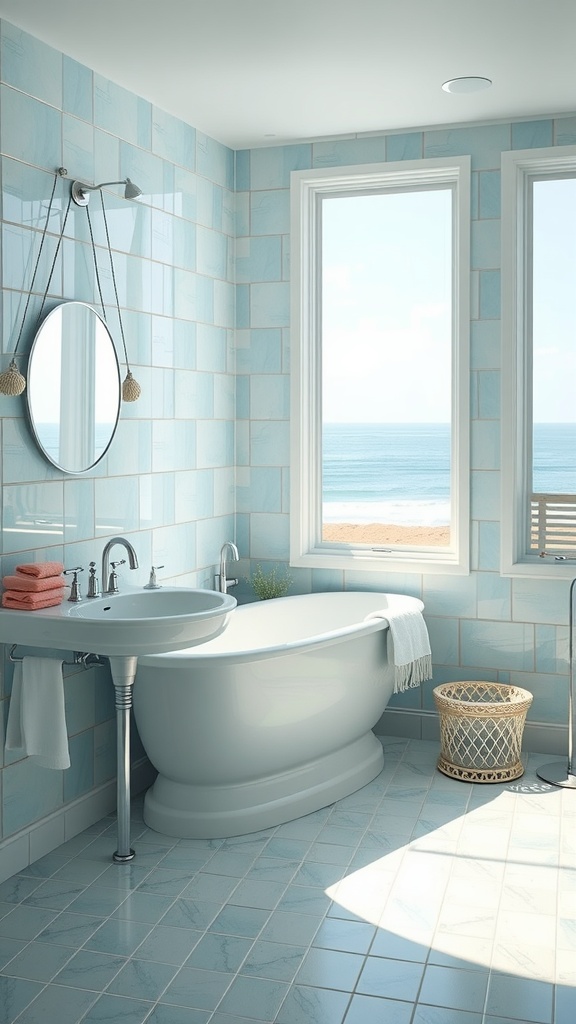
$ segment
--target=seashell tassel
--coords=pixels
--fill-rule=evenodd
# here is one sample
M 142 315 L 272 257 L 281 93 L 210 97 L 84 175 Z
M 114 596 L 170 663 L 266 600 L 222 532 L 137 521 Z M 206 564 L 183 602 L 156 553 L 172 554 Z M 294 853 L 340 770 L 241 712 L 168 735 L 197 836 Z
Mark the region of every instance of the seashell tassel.
M 141 387 L 138 382 L 134 379 L 130 370 L 128 371 L 122 385 L 122 399 L 126 402 L 133 402 L 137 401 L 141 394 Z
M 18 396 L 25 390 L 26 384 L 26 378 L 22 375 L 13 359 L 12 359 L 7 370 L 0 374 L 0 393 L 9 396 Z

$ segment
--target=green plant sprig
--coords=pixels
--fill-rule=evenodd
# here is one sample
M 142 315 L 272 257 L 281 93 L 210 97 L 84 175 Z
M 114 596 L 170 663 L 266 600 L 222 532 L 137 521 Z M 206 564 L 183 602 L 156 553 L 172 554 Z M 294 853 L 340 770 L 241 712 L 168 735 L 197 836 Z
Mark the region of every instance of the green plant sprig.
M 256 569 L 249 581 L 257 597 L 261 600 L 266 600 L 285 596 L 287 593 L 293 581 L 291 576 L 285 571 L 281 576 L 276 566 L 265 573 L 260 564 L 257 564 Z

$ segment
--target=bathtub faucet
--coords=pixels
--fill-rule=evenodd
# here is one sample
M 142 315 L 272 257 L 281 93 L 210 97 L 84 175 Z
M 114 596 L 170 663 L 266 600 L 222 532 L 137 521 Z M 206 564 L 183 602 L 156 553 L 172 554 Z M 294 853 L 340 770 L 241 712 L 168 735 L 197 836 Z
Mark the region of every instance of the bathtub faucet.
M 215 581 L 216 589 L 222 593 L 227 593 L 229 587 L 237 585 L 239 581 L 237 578 L 228 578 L 227 573 L 227 554 L 230 553 L 231 558 L 235 561 L 239 561 L 240 556 L 236 544 L 232 542 L 227 541 L 222 546 L 220 553 L 220 572 L 215 575 Z
M 118 562 L 110 562 L 109 557 L 112 547 L 118 544 L 124 547 L 128 556 L 130 570 L 138 568 L 138 561 L 135 550 L 129 541 L 122 537 L 113 537 L 107 543 L 104 549 L 102 557 L 102 572 L 101 576 L 103 591 L 104 594 L 118 593 L 117 576 L 115 570 L 115 566 L 123 563 L 125 559 Z

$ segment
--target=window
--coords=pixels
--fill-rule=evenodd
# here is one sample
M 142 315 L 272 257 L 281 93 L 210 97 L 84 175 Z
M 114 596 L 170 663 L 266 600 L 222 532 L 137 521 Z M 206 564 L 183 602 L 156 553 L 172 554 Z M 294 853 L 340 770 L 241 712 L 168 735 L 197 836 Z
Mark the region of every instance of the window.
M 301 172 L 292 174 L 292 343 L 291 564 L 302 566 L 395 571 L 468 572 L 468 503 L 469 159 L 460 157 L 448 163 L 436 160 Z
M 574 399 L 576 379 L 576 313 L 573 300 L 576 277 L 576 146 L 559 150 L 529 151 L 503 154 L 503 457 L 503 524 L 502 571 L 508 574 L 538 575 L 553 563 L 555 576 L 559 574 L 558 560 L 576 557 L 576 405 Z M 573 576 L 573 566 L 565 571 Z

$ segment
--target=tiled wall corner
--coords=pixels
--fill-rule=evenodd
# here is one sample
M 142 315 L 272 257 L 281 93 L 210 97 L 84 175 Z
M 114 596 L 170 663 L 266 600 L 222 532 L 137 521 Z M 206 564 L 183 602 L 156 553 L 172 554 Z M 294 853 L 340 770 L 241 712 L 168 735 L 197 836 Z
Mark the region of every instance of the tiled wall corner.
M 123 405 L 117 437 L 103 460 L 83 477 L 68 477 L 43 460 L 34 445 L 26 421 L 24 399 L 0 396 L 0 423 L 2 443 L 2 575 L 22 561 L 52 557 L 72 566 L 99 560 L 108 535 L 129 535 L 141 562 L 129 582 L 146 583 L 151 565 L 163 565 L 161 579 L 192 586 L 212 579 L 221 544 L 232 535 L 234 524 L 234 370 L 231 338 L 234 327 L 234 157 L 231 150 L 5 21 L 0 23 L 0 149 L 2 192 L 2 352 L 11 353 L 16 343 L 57 167 L 66 166 L 70 180 L 108 181 L 130 176 L 144 192 L 137 202 L 126 202 L 115 187 L 105 191 L 105 201 L 130 368 L 144 389 L 139 403 Z M 66 706 L 72 765 L 66 773 L 35 768 L 26 760 L 7 762 L 1 773 L 3 840 L 52 813 L 83 802 L 116 776 L 115 717 L 111 680 L 105 668 L 66 677 Z M 85 209 L 71 206 L 44 313 L 64 299 L 87 300 L 100 310 Z M 70 181 L 57 179 L 52 219 L 22 335 L 21 352 L 28 353 L 69 195 Z M 92 200 L 90 211 L 103 287 L 106 317 L 125 368 L 99 201 Z M 10 665 L 5 661 L 8 678 L 2 692 L 2 719 L 8 716 Z M 39 528 L 40 519 L 53 524 L 48 532 Z

